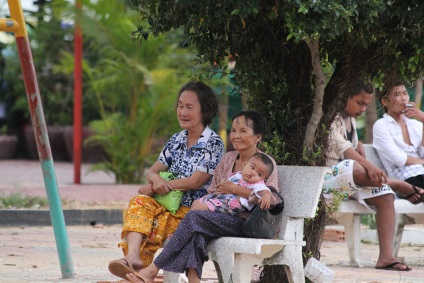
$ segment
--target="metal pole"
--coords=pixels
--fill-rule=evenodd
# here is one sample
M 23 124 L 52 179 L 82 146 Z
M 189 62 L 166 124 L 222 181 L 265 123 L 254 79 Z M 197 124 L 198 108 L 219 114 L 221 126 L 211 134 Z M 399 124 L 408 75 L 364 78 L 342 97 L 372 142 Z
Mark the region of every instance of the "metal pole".
M 31 51 L 25 25 L 21 4 L 19 0 L 8 0 L 11 19 L 4 19 L 0 20 L 0 29 L 9 32 L 14 32 L 18 49 L 18 51 L 31 117 L 33 127 L 46 190 L 50 209 L 50 214 L 55 236 L 62 274 L 63 278 L 70 278 L 74 276 L 74 273 L 69 243 L 67 235 L 63 212 L 59 195 L 56 176 L 53 161 L 42 104 L 36 75 Z
M 74 174 L 74 184 L 81 184 L 81 171 L 82 149 L 82 32 L 77 20 L 78 15 L 76 15 L 75 20 L 75 29 L 74 36 L 75 34 L 74 47 L 74 55 L 75 60 L 74 65 L 74 116 L 73 139 L 73 152 Z M 81 0 L 77 0 L 76 5 L 77 11 L 81 11 L 81 7 L 82 5 Z

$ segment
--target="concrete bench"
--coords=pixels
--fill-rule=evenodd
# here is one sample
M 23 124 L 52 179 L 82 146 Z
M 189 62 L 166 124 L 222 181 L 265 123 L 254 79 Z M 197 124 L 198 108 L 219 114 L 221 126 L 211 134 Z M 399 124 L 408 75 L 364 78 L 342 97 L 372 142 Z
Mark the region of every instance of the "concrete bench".
M 371 211 L 359 203 L 355 200 L 344 200 L 341 203 L 335 215 L 337 221 L 344 226 L 345 232 L 345 237 L 348 247 L 350 262 L 351 265 L 360 267 L 374 265 L 372 262 L 361 259 L 360 252 L 360 245 L 361 239 L 360 235 L 361 215 L 366 214 L 375 213 L 375 211 Z M 424 224 L 424 204 L 413 205 L 407 200 L 397 198 L 395 202 L 396 222 L 396 226 L 394 242 L 394 253 L 397 258 L 400 246 L 405 224 Z M 377 153 L 371 144 L 364 144 L 367 159 L 386 172 L 384 167 L 379 158 Z
M 266 239 L 244 238 L 224 237 L 214 240 L 208 245 L 209 257 L 214 263 L 220 283 L 243 283 L 250 282 L 251 278 L 251 271 L 254 265 L 283 265 L 288 275 L 289 281 L 297 283 L 305 282 L 302 255 L 302 246 L 306 245 L 303 238 L 304 218 L 313 218 L 315 215 L 323 184 L 325 174 L 331 170 L 326 167 L 290 166 L 278 165 L 279 183 L 285 202 L 285 206 L 279 233 L 277 239 Z

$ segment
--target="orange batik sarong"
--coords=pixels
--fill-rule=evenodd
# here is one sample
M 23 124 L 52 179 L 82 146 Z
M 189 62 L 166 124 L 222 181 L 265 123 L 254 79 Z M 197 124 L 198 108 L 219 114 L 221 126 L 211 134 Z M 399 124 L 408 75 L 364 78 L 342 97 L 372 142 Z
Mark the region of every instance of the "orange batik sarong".
M 140 256 L 144 266 L 146 266 L 152 263 L 156 252 L 162 246 L 163 242 L 167 239 L 168 235 L 174 233 L 180 221 L 183 219 L 190 209 L 189 207 L 181 206 L 175 214 L 172 214 L 161 205 L 155 201 L 152 197 L 144 195 L 139 195 L 132 197 L 129 203 L 124 222 L 121 238 L 125 240 L 126 236 L 129 232 L 137 232 L 147 236 L 147 239 L 143 239 L 140 249 Z M 125 241 L 117 245 L 122 248 L 125 256 L 128 252 L 127 242 Z

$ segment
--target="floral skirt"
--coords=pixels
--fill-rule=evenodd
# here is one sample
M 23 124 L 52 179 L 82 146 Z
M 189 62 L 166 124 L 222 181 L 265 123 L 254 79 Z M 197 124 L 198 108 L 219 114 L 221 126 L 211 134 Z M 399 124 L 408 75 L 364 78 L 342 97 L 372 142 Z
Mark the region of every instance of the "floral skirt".
M 144 266 L 146 266 L 152 263 L 155 253 L 162 246 L 163 242 L 167 239 L 168 235 L 174 233 L 179 223 L 185 216 L 188 212 L 191 209 L 182 205 L 175 214 L 172 214 L 166 210 L 163 206 L 156 202 L 152 197 L 144 195 L 138 195 L 131 198 L 124 220 L 124 223 L 121 237 L 124 241 L 128 232 L 137 232 L 144 235 L 142 243 L 140 247 L 140 256 Z M 128 246 L 126 241 L 119 243 L 118 246 L 122 248 L 125 256 L 128 252 Z

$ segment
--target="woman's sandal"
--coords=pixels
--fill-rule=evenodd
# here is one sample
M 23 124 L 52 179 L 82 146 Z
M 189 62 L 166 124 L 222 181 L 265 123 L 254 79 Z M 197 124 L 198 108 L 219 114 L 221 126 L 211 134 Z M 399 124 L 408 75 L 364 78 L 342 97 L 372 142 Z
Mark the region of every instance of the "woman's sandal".
M 414 190 L 414 192 L 404 197 L 401 197 L 399 198 L 406 199 L 409 201 L 409 198 L 415 195 L 416 194 L 420 195 L 420 197 L 416 200 L 414 202 L 410 201 L 412 204 L 416 205 L 422 202 L 424 202 L 424 194 L 420 194 L 417 188 L 415 187 L 417 186 L 412 185 L 412 186 Z

